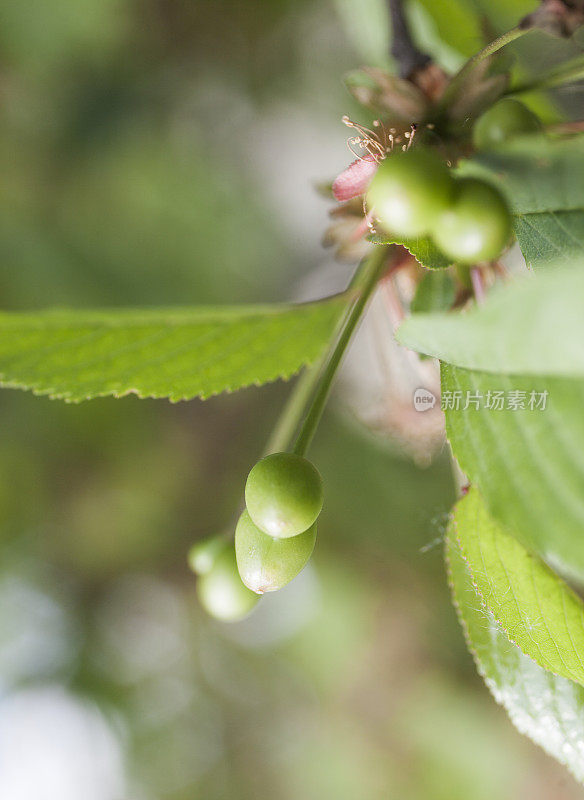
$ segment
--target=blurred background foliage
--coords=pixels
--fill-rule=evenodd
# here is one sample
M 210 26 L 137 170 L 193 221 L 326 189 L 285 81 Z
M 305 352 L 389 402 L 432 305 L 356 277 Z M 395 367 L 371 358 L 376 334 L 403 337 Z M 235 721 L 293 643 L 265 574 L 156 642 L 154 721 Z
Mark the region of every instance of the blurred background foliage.
M 396 448 L 333 408 L 318 435 L 313 455 L 326 480 L 327 496 L 314 563 L 285 590 L 262 601 L 253 616 L 234 627 L 215 624 L 199 610 L 185 556 L 193 540 L 233 525 L 245 474 L 258 456 L 288 389 L 275 385 L 209 401 L 176 405 L 130 398 L 71 406 L 6 391 L 0 395 L 0 793 L 3 800 L 245 800 L 262 797 L 284 799 L 510 800 L 577 797 L 573 781 L 515 732 L 475 674 L 450 604 L 442 566 L 441 535 L 454 490 L 447 453 L 422 470 Z M 141 0 L 2 0 L 0 43 L 0 253 L 0 302 L 5 309 L 63 306 L 198 304 L 286 299 L 314 293 L 323 281 L 306 276 L 317 267 L 329 291 L 345 284 L 347 269 L 332 262 L 319 243 L 328 210 L 311 183 L 328 178 L 348 163 L 341 114 L 359 115 L 340 81 L 343 73 L 364 63 L 387 63 L 386 8 L 377 0 Z M 446 67 L 455 68 L 489 36 L 503 30 L 532 8 L 530 0 L 422 0 L 407 7 L 417 37 Z M 538 51 L 536 67 L 556 57 L 548 40 Z M 526 48 L 519 69 L 530 70 L 530 51 Z

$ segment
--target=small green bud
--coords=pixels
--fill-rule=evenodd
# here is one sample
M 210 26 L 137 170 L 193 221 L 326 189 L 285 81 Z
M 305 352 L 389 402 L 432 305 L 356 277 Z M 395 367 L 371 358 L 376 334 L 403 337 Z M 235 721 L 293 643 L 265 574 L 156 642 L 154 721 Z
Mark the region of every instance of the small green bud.
M 233 546 L 226 544 L 223 549 L 217 556 L 211 569 L 197 580 L 197 593 L 201 604 L 210 615 L 222 621 L 229 622 L 239 621 L 249 614 L 258 601 L 257 595 L 244 585 L 239 575 Z
M 304 568 L 312 553 L 315 545 L 317 528 L 316 522 L 306 531 L 293 537 L 283 538 L 274 538 L 262 532 L 253 522 L 248 512 L 244 511 L 237 524 L 235 536 L 235 547 L 238 570 L 243 581 L 250 589 L 259 594 L 278 590 L 287 584 Z
M 193 572 L 198 575 L 205 575 L 211 570 L 218 556 L 226 546 L 226 540 L 225 536 L 221 535 L 206 538 L 193 544 L 189 551 L 187 558 L 190 567 Z

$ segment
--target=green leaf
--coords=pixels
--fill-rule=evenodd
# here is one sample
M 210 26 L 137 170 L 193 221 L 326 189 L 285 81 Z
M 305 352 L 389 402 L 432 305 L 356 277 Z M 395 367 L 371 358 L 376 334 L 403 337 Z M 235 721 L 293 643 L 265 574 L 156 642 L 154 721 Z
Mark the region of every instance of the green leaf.
M 453 452 L 470 481 L 480 489 L 490 513 L 525 544 L 568 573 L 584 576 L 584 452 L 584 381 L 554 377 L 509 376 L 466 370 L 442 364 L 442 404 L 445 409 L 447 433 Z M 545 409 L 529 409 L 529 398 L 531 391 L 547 393 Z M 524 393 L 523 408 L 509 408 L 513 392 Z M 495 401 L 497 391 L 502 393 L 504 408 L 499 410 Z M 465 409 L 467 397 L 480 399 L 477 403 L 471 401 Z
M 495 150 L 478 153 L 470 160 L 461 162 L 457 169 L 458 175 L 478 177 L 489 181 L 494 184 L 506 195 L 512 211 L 516 215 L 584 209 L 584 134 L 565 140 L 553 140 L 544 136 L 534 135 L 516 138 Z
M 446 272 L 442 270 L 428 271 L 423 277 L 417 288 L 411 303 L 410 309 L 414 313 L 445 311 L 450 310 L 455 298 L 455 287 L 451 276 Z
M 582 298 L 584 294 L 584 257 L 568 268 L 560 266 L 536 277 L 529 276 L 511 285 L 499 287 L 490 294 L 485 304 L 464 314 L 446 315 L 434 313 L 412 316 L 403 323 L 396 334 L 397 340 L 407 347 L 423 354 L 433 356 L 459 367 L 497 373 L 516 374 L 582 376 L 584 372 L 584 315 L 582 311 Z
M 507 30 L 517 23 L 521 18 L 534 10 L 534 4 L 532 0 L 474 0 L 473 5 L 476 9 L 477 14 L 481 15 L 483 19 L 483 24 L 489 21 L 496 31 L 503 32 Z
M 478 670 L 496 701 L 504 707 L 516 728 L 539 745 L 550 755 L 566 766 L 578 781 L 584 782 L 584 689 L 573 681 L 555 675 L 541 667 L 512 644 L 474 590 L 471 578 L 456 544 L 449 538 L 446 544 L 446 552 L 453 599 L 465 636 L 468 647 L 473 656 Z
M 490 517 L 478 491 L 473 488 L 455 507 L 450 534 L 457 542 L 478 595 L 512 642 L 541 666 L 559 675 L 584 685 L 584 604 L 568 586 L 542 561 L 527 550 Z
M 168 398 L 173 401 L 197 397 L 205 398 L 217 393 L 289 377 L 319 355 L 332 333 L 345 303 L 341 296 L 327 301 L 294 306 L 169 308 L 165 309 L 90 311 L 50 311 L 35 313 L 0 313 L 0 385 L 13 388 L 30 389 L 36 393 L 75 402 L 105 395 L 121 396 L 132 393 L 141 397 Z
M 514 229 L 519 245 L 529 267 L 535 269 L 545 266 L 547 268 L 550 263 L 557 263 L 559 258 L 568 261 L 578 258 L 584 263 L 584 210 L 519 215 L 514 217 Z
M 420 4 L 431 16 L 436 26 L 441 40 L 460 53 L 468 57 L 472 56 L 481 44 L 483 37 L 483 31 L 481 27 L 481 19 L 472 7 L 463 0 L 419 0 Z M 457 24 L 452 24 L 455 19 Z
M 430 269 L 442 269 L 451 265 L 452 261 L 442 254 L 430 239 L 419 237 L 415 239 L 398 239 L 394 235 L 381 233 L 368 236 L 367 239 L 375 244 L 392 244 L 401 245 L 409 251 L 423 267 Z

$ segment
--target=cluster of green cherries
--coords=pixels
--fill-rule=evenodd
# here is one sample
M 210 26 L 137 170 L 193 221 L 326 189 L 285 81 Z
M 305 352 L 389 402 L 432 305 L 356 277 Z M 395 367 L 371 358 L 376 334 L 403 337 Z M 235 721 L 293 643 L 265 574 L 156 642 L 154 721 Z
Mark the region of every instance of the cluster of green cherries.
M 267 456 L 255 464 L 248 476 L 245 488 L 246 508 L 240 516 L 235 532 L 235 545 L 226 537 L 215 537 L 196 544 L 189 553 L 189 563 L 194 572 L 199 575 L 197 590 L 201 604 L 213 616 L 224 621 L 236 621 L 246 616 L 256 604 L 262 594 L 278 590 L 287 584 L 304 568 L 314 549 L 317 531 L 316 521 L 323 507 L 323 489 L 321 476 L 310 461 L 296 453 L 278 452 Z
M 202 606 L 213 616 L 226 622 L 244 618 L 253 608 L 263 593 L 276 591 L 286 585 L 304 568 L 314 549 L 317 530 L 316 522 L 323 505 L 322 479 L 313 464 L 297 453 L 278 452 L 264 457 L 250 470 L 245 487 L 245 508 L 235 529 L 235 547 L 230 535 L 210 538 L 194 545 L 189 554 L 190 566 L 198 576 L 197 590 Z M 439 248 L 454 261 L 467 264 L 496 258 L 508 242 L 511 232 L 510 214 L 503 198 L 497 190 L 487 183 L 471 178 L 453 178 L 445 163 L 432 151 L 417 147 L 393 154 L 382 162 L 370 185 L 366 200 L 369 211 L 387 230 L 405 239 L 420 236 L 431 236 Z M 506 98 L 495 104 L 474 124 L 473 141 L 477 149 L 489 149 L 518 134 L 530 133 L 540 129 L 539 120 L 522 103 Z
M 406 240 L 419 237 L 430 237 L 443 254 L 460 264 L 472 264 L 497 258 L 509 241 L 511 234 L 511 216 L 505 200 L 499 191 L 490 184 L 475 178 L 454 178 L 447 166 L 433 151 L 420 147 L 415 147 L 407 151 L 394 153 L 381 163 L 368 189 L 366 200 L 368 211 L 388 232 Z M 523 104 L 509 97 L 496 103 L 477 120 L 473 129 L 473 142 L 477 149 L 490 149 L 519 134 L 532 133 L 540 129 L 539 119 Z

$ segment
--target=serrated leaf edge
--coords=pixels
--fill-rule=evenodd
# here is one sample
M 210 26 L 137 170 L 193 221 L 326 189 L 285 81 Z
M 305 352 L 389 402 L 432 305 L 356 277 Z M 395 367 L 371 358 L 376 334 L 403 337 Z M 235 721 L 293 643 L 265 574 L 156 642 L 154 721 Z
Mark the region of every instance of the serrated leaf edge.
M 526 726 L 521 722 L 519 717 L 506 706 L 500 696 L 494 680 L 488 677 L 476 650 L 472 643 L 467 624 L 465 620 L 457 597 L 448 550 L 449 541 L 453 546 L 456 546 L 447 535 L 445 541 L 444 556 L 447 578 L 447 583 L 450 591 L 452 603 L 460 625 L 462 629 L 466 647 L 472 658 L 477 672 L 497 704 L 503 707 L 514 727 L 556 761 L 564 766 L 579 784 L 582 784 L 580 779 L 568 760 L 552 751 L 545 745 L 533 738 Z M 510 643 L 514 645 L 522 654 L 526 655 L 519 645 L 510 638 L 485 604 L 481 595 L 477 592 L 477 599 L 490 614 L 498 626 L 502 629 Z M 545 671 L 555 675 L 551 670 L 546 669 L 536 662 L 529 656 L 527 656 L 536 666 Z M 471 582 L 475 587 L 472 573 L 468 569 Z M 570 679 L 563 676 L 556 675 L 560 679 L 570 681 Z M 452 513 L 450 517 L 451 524 L 454 524 L 454 518 Z M 467 562 L 458 544 L 460 555 Z M 578 685 L 574 680 L 570 682 Z

